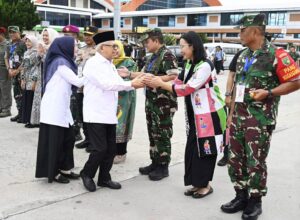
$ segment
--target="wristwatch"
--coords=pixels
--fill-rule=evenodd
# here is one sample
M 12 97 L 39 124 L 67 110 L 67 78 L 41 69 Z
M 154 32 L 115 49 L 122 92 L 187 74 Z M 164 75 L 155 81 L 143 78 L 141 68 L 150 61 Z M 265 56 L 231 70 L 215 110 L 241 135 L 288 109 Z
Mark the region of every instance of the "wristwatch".
M 226 92 L 225 95 L 227 97 L 232 96 L 232 93 L 230 92 Z
M 268 98 L 272 98 L 273 96 L 273 94 L 270 88 L 268 91 Z

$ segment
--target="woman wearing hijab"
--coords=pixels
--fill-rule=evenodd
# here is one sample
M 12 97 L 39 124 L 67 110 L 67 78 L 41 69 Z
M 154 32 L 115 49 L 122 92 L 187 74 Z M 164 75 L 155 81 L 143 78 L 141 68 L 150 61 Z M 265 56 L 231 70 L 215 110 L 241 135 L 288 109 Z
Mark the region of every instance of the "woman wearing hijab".
M 114 159 L 114 163 L 116 164 L 124 162 L 126 159 L 127 148 L 127 144 L 132 137 L 132 134 L 134 121 L 136 102 L 136 93 L 135 89 L 130 91 L 120 91 L 118 94 L 118 112 L 117 114 L 118 118 L 118 122 L 116 130 L 116 134 L 117 154 Z M 130 71 L 137 72 L 137 66 L 133 59 L 129 57 L 125 56 L 125 53 L 123 45 L 120 41 L 114 41 L 118 47 L 115 58 L 113 60 L 114 65 L 117 69 L 119 68 L 126 67 Z M 130 81 L 130 77 L 126 78 L 122 78 L 126 81 Z
M 77 72 L 77 66 L 74 61 L 75 43 L 74 39 L 70 37 L 62 37 L 54 40 L 49 49 L 44 64 L 44 70 L 43 85 L 42 87 L 44 92 L 41 103 L 41 112 L 39 137 L 37 155 L 36 178 L 47 177 L 50 184 L 53 180 L 60 183 L 69 183 L 69 178 L 74 179 L 79 177 L 79 175 L 69 171 L 74 167 L 73 151 L 75 140 L 74 134 L 72 128 L 73 120 L 70 109 L 70 97 L 74 86 L 80 87 L 83 86 L 84 77 L 80 78 L 76 76 Z
M 36 127 L 39 125 L 40 121 L 40 106 L 42 94 L 41 93 L 41 82 L 43 70 L 43 63 L 45 59 L 48 50 L 51 44 L 59 35 L 57 31 L 51 28 L 44 28 L 42 32 L 42 37 L 43 43 L 39 43 L 38 48 L 38 54 L 40 61 L 38 68 L 38 72 L 36 84 L 35 88 L 33 101 L 32 105 L 32 109 L 30 123 L 27 127 Z
M 185 103 L 187 120 L 187 140 L 185 152 L 185 169 L 184 182 L 186 186 L 191 185 L 194 186 L 183 194 L 190 196 L 194 198 L 202 198 L 212 193 L 213 189 L 209 184 L 213 177 L 217 157 L 217 153 L 222 151 L 225 141 L 226 114 L 224 101 L 221 97 L 219 89 L 216 83 L 216 75 L 213 64 L 207 59 L 203 44 L 199 36 L 195 32 L 191 31 L 181 36 L 180 42 L 181 52 L 186 61 L 185 68 L 172 85 L 170 82 L 164 82 L 158 77 L 151 78 L 147 76 L 145 83 L 154 88 L 160 87 L 177 95 L 185 97 Z
M 22 111 L 21 120 L 25 125 L 25 127 L 30 127 L 30 120 L 33 100 L 36 84 L 38 72 L 39 58 L 38 60 L 37 50 L 37 46 L 38 42 L 36 37 L 31 35 L 27 35 L 25 38 L 25 42 L 27 49 L 28 50 L 24 53 L 24 57 L 22 62 L 21 83 L 21 87 L 23 91 L 22 102 Z

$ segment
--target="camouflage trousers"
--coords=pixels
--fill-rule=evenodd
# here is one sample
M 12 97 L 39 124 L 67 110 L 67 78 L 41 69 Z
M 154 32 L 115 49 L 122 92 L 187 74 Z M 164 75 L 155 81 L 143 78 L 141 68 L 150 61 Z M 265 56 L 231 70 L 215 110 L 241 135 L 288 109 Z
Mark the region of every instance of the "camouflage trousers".
M 159 107 L 156 102 L 151 101 L 146 99 L 146 119 L 147 123 L 148 133 L 150 144 L 150 157 L 153 163 L 160 164 L 169 164 L 171 159 L 171 138 L 173 134 L 173 117 L 175 112 L 168 106 L 163 106 Z
M 17 111 L 18 109 L 18 114 L 21 114 L 22 108 L 22 92 L 20 79 L 19 75 L 17 76 L 12 79 L 13 89 L 13 95 L 16 103 Z
M 230 128 L 230 132 L 229 157 L 228 169 L 229 175 L 234 186 L 235 190 L 246 189 L 253 196 L 265 196 L 267 192 L 267 188 L 266 184 L 267 178 L 267 170 L 266 159 L 269 151 L 270 145 L 271 135 L 272 137 L 273 126 L 251 127 L 249 123 L 247 128 L 246 124 L 233 123 L 238 120 L 234 120 Z

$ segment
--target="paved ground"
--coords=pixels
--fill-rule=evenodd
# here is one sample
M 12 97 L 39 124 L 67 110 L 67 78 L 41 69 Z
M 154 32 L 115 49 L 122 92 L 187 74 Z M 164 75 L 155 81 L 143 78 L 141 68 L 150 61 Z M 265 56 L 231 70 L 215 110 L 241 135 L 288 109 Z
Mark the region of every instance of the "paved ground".
M 215 192 L 209 197 L 198 200 L 187 197 L 183 195 L 185 188 L 183 184 L 183 159 L 186 136 L 185 131 L 183 100 L 179 100 L 179 111 L 175 114 L 174 125 L 174 131 L 172 155 L 172 163 L 170 169 L 170 177 L 158 182 L 149 181 L 147 177 L 139 175 L 138 167 L 149 164 L 147 133 L 146 128 L 143 91 L 141 89 L 138 93 L 138 101 L 134 131 L 134 139 L 129 143 L 127 160 L 125 164 L 115 165 L 112 170 L 112 178 L 122 182 L 122 190 L 116 191 L 100 188 L 95 193 L 88 193 L 84 188 L 81 181 L 73 181 L 69 184 L 65 185 L 54 183 L 49 185 L 46 180 L 34 178 L 38 129 L 25 129 L 22 125 L 10 122 L 8 118 L 0 119 L 0 209 L 0 219 L 40 220 L 45 219 L 57 220 L 82 219 L 128 219 L 133 220 L 137 219 L 154 220 L 158 219 L 183 220 L 193 219 L 216 220 L 240 220 L 241 213 L 230 215 L 222 213 L 219 208 L 221 204 L 230 200 L 234 194 L 227 173 L 227 169 L 223 167 L 216 167 L 214 179 L 212 183 Z M 300 121 L 300 92 L 283 97 L 280 106 L 277 129 L 273 136 L 270 153 L 268 158 L 269 176 L 268 180 L 269 192 L 268 196 L 263 199 L 263 213 L 260 219 L 267 220 L 295 220 L 300 218 L 300 174 L 299 170 L 300 164 L 300 137 L 299 133 Z M 79 171 L 89 155 L 82 150 L 75 149 L 75 155 L 76 171 Z M 227 75 L 220 75 L 219 80 L 223 92 Z

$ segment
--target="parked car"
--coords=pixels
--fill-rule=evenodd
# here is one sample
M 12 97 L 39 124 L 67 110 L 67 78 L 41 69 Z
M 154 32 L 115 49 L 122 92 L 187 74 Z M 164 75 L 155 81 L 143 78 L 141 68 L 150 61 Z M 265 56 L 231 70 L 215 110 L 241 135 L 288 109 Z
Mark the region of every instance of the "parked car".
M 208 56 L 211 59 L 213 59 L 213 57 L 215 49 L 216 46 L 220 46 L 225 54 L 226 59 L 225 60 L 223 64 L 224 68 L 224 69 L 228 69 L 231 61 L 236 53 L 240 50 L 244 48 L 241 44 L 225 43 L 205 43 L 204 46 L 206 46 L 208 49 L 210 53 Z

